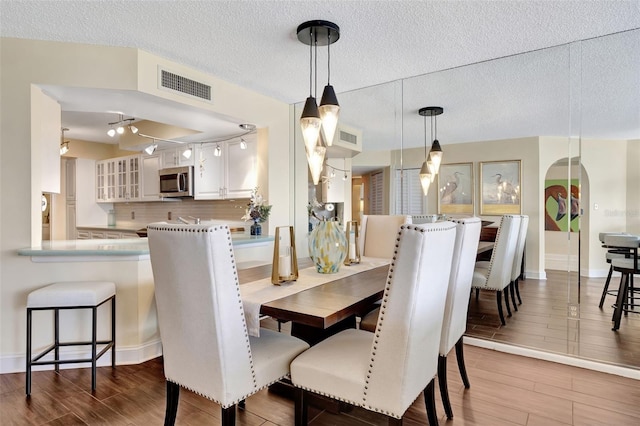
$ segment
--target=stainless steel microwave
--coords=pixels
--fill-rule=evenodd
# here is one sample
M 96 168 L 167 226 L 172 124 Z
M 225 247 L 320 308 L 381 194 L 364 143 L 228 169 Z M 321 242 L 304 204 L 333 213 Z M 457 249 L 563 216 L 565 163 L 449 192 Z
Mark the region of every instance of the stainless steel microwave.
M 160 196 L 165 197 L 193 197 L 193 166 L 180 167 L 168 168 L 159 170 L 160 190 Z

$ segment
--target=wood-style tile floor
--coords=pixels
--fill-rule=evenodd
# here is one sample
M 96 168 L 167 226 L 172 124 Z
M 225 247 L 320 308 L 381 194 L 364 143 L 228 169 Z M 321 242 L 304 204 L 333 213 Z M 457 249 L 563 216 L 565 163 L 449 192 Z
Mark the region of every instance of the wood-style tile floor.
M 479 299 L 471 298 L 466 335 L 534 348 L 614 364 L 640 368 L 640 314 L 630 314 L 623 318 L 618 332 L 611 331 L 614 296 L 607 296 L 602 310 L 598 307 L 605 279 L 601 278 L 582 278 L 579 320 L 567 319 L 568 280 L 577 283 L 577 275 L 564 272 L 547 270 L 547 280 L 526 279 L 520 282 L 520 291 L 523 302 L 511 318 L 506 318 L 506 326 L 501 326 L 497 312 L 496 293 L 488 291 L 481 291 Z M 613 278 L 609 288 L 618 289 L 619 278 Z M 576 289 L 578 284 L 572 284 L 570 288 Z
M 438 412 L 441 425 L 640 425 L 640 384 L 635 380 L 465 345 L 465 357 L 472 388 L 466 391 L 460 380 L 453 351 L 448 364 L 449 385 L 454 417 L 453 421 L 446 421 L 437 395 Z M 0 422 L 3 426 L 16 425 L 159 425 L 163 423 L 165 403 L 165 386 L 161 357 L 136 366 L 99 367 L 96 393 L 90 394 L 90 369 L 66 369 L 57 374 L 53 371 L 33 372 L 33 394 L 29 400 L 24 395 L 24 373 L 0 375 Z M 237 423 L 241 425 L 293 425 L 293 402 L 264 390 L 247 399 L 246 410 L 238 412 Z M 182 389 L 177 425 L 214 425 L 220 423 L 219 407 L 214 403 Z M 377 415 L 357 408 L 347 413 L 333 414 L 324 411 L 310 410 L 311 426 L 336 425 L 384 425 L 387 420 Z M 418 398 L 405 415 L 405 425 L 427 425 L 423 398 Z

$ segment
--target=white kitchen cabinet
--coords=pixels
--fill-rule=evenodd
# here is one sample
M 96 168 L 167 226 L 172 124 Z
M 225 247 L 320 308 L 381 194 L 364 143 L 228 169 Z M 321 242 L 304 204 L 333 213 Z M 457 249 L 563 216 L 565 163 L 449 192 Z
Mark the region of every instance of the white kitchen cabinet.
M 100 203 L 103 202 L 107 202 L 107 186 L 106 167 L 107 161 L 96 161 L 96 202 Z
M 215 151 L 217 146 L 224 147 L 223 143 L 219 144 L 205 144 L 197 146 L 195 150 L 195 163 L 193 181 L 194 179 L 194 199 L 199 200 L 211 200 L 224 198 L 224 160 L 223 156 L 216 156 Z
M 69 159 L 65 159 L 65 187 L 66 201 L 68 202 L 76 200 L 76 160 L 72 158 L 67 158 Z
M 247 147 L 243 149 L 240 139 L 230 141 L 226 143 L 225 170 L 225 198 L 247 198 L 251 196 L 251 192 L 257 185 L 257 139 L 255 135 L 249 135 L 243 138 Z
M 120 157 L 112 159 L 103 160 L 96 162 L 96 201 L 103 203 L 137 201 L 141 200 L 140 155 L 131 155 L 133 156 Z
M 142 187 L 140 197 L 141 201 L 157 201 L 161 199 L 160 194 L 159 173 L 161 162 L 161 156 L 158 152 L 151 155 L 142 155 L 141 160 L 141 183 Z
M 182 153 L 190 146 L 185 144 L 185 145 L 175 148 L 164 149 L 160 151 L 161 159 L 161 168 L 168 168 L 184 166 L 194 166 L 194 159 L 193 150 L 190 158 L 186 158 Z
M 77 238 L 76 229 L 76 206 L 75 202 L 68 202 L 66 205 L 66 237 L 69 241 Z
M 214 199 L 249 198 L 252 190 L 257 186 L 257 135 L 247 135 L 242 138 L 238 138 L 222 143 L 205 144 L 197 147 L 195 151 L 194 184 L 194 199 Z M 214 156 L 218 145 L 221 150 L 221 157 Z M 242 140 L 245 140 L 246 148 L 242 148 Z

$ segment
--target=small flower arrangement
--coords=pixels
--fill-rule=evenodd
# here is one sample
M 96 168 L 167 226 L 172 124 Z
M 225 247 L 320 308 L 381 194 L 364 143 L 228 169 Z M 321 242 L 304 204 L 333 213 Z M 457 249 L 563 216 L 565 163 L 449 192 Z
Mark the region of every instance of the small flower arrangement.
M 260 223 L 266 221 L 270 213 L 272 206 L 267 204 L 266 200 L 263 199 L 262 195 L 260 195 L 258 191 L 259 187 L 257 187 L 252 191 L 250 201 L 245 211 L 245 215 L 241 219 L 245 221 L 249 221 L 251 220 L 256 223 Z

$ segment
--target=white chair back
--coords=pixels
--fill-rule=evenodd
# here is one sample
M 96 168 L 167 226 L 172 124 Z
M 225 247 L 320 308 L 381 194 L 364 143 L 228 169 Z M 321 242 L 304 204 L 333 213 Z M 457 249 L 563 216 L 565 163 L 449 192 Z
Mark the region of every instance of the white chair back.
M 491 258 L 489 263 L 485 287 L 483 288 L 501 291 L 510 284 L 512 269 L 519 233 L 521 219 L 519 215 L 503 215 L 496 236 L 495 243 Z
M 401 225 L 411 223 L 411 216 L 405 215 L 363 215 L 360 231 L 359 246 L 361 256 L 391 259 L 394 253 L 398 231 Z
M 436 214 L 428 214 L 426 215 L 411 215 L 411 223 L 415 224 L 432 223 L 436 222 L 438 219 L 438 215 Z
M 436 374 L 438 353 L 456 232 L 455 226 L 451 221 L 431 224 L 402 226 L 394 259 L 390 268 L 370 357 L 370 365 L 363 396 L 364 407 L 374 407 L 375 411 L 384 412 L 400 417 Z
M 456 225 L 457 232 L 452 260 L 451 271 L 445 306 L 442 335 L 440 342 L 440 354 L 445 357 L 462 336 L 466 329 L 469 298 L 481 228 L 481 220 L 476 217 L 452 220 Z
M 514 281 L 520 277 L 521 273 L 521 267 L 523 259 L 526 239 L 528 227 L 529 219 L 528 215 L 521 215 L 521 221 L 519 230 L 518 235 L 518 239 L 514 259 L 511 276 L 511 280 Z
M 213 225 L 151 224 L 148 228 L 150 255 L 153 271 L 160 332 L 162 338 L 165 376 L 170 381 L 192 390 L 225 406 L 236 403 L 242 396 L 253 393 L 255 373 L 241 298 L 229 228 L 225 225 Z

